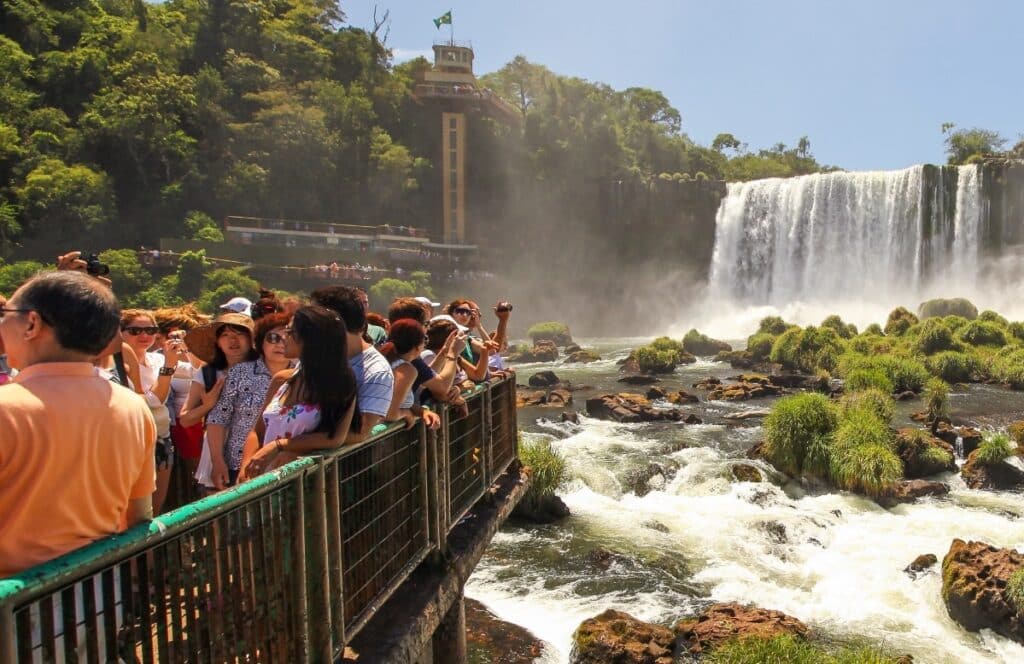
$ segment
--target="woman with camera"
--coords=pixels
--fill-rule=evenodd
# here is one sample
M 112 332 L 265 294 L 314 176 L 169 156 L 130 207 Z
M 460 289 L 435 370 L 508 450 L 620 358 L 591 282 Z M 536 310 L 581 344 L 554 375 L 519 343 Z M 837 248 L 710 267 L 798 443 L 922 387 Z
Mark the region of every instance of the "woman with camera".
M 159 330 L 152 312 L 140 309 L 124 309 L 121 318 L 121 339 L 130 347 L 138 361 L 141 386 L 138 385 L 153 415 L 157 430 L 156 457 L 157 487 L 153 497 L 153 514 L 160 514 L 167 492 L 171 470 L 174 460 L 174 447 L 170 434 L 170 414 L 166 404 L 170 393 L 171 380 L 174 375 L 179 361 L 189 359 L 181 339 L 167 339 L 162 348 L 163 353 L 149 351 Z

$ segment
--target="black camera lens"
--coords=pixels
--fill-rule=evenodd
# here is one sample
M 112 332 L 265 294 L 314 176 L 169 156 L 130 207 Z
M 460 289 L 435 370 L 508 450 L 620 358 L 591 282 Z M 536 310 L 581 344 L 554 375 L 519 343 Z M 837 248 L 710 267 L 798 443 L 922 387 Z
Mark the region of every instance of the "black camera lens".
M 104 276 L 108 275 L 110 271 L 109 266 L 101 262 L 96 254 L 92 254 L 85 258 L 87 273 L 93 276 Z

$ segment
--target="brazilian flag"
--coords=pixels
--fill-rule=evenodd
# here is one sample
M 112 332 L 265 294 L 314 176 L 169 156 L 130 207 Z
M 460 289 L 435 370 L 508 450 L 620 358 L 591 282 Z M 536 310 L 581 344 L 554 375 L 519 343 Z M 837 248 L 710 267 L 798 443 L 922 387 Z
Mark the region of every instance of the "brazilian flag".
M 437 18 L 433 20 L 434 23 L 437 29 L 440 29 L 441 25 L 447 24 L 450 25 L 452 24 L 452 13 L 450 9 L 448 12 Z

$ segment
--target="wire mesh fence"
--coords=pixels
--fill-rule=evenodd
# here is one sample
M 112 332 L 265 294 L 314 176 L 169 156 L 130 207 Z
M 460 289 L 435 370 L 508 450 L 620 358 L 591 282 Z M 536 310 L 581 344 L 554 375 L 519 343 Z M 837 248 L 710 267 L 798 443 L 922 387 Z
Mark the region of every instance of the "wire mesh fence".
M 486 467 L 484 456 L 490 432 L 487 398 L 490 392 L 483 388 L 465 398 L 469 414 L 461 418 L 454 410 L 448 409 L 445 414 L 446 424 L 446 454 L 448 493 L 448 527 L 452 528 L 483 494 L 487 490 Z

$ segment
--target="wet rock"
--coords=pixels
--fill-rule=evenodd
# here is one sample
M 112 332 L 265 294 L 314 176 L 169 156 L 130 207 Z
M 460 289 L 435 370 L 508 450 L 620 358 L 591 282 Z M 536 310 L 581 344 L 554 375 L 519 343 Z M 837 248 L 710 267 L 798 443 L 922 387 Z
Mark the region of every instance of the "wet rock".
M 623 481 L 623 487 L 625 491 L 632 492 L 638 497 L 642 497 L 648 494 L 651 490 L 663 488 L 674 476 L 678 469 L 677 466 L 652 462 L 646 466 L 630 470 Z
M 642 371 L 637 360 L 631 355 L 624 359 L 617 362 L 620 372 L 628 374 L 640 374 Z
M 649 385 L 661 382 L 657 377 L 645 374 L 632 374 L 621 377 L 616 381 L 618 382 L 631 385 Z
M 575 424 L 580 424 L 579 414 L 574 411 L 563 411 L 561 415 L 561 422 L 569 422 Z
M 748 351 L 721 351 L 713 358 L 718 362 L 728 362 L 732 368 L 743 369 L 752 369 L 757 365 L 757 361 L 753 357 Z
M 536 343 L 533 348 L 522 350 L 518 352 L 510 354 L 506 359 L 510 362 L 552 362 L 558 359 L 558 351 L 557 347 L 553 341 L 540 340 Z
M 892 506 L 896 504 L 913 502 L 918 498 L 930 496 L 941 496 L 949 493 L 949 486 L 943 483 L 918 479 L 898 481 L 890 495 L 875 499 L 879 504 L 886 507 Z
M 770 376 L 770 382 L 774 385 L 788 389 L 797 389 L 820 390 L 828 388 L 827 380 L 823 385 L 822 379 L 816 376 L 810 376 L 794 373 L 779 373 Z
M 624 612 L 610 609 L 581 623 L 573 635 L 573 643 L 570 659 L 571 664 L 672 664 L 675 636 L 672 631 L 664 627 L 643 622 Z
M 465 601 L 467 645 L 470 651 L 470 661 L 485 661 L 497 664 L 530 664 L 540 657 L 544 649 L 543 641 L 521 626 L 499 619 L 478 601 L 467 597 Z
M 955 538 L 942 562 L 942 596 L 951 618 L 969 631 L 988 629 L 1020 643 L 1024 643 L 1024 621 L 1006 592 L 1007 583 L 1011 574 L 1024 566 L 1024 556 L 1013 549 L 1001 549 L 982 542 L 967 542 Z
M 841 511 L 842 510 L 836 509 L 829 512 L 838 518 L 841 518 L 843 515 Z
M 513 509 L 512 518 L 539 524 L 548 524 L 557 522 L 571 515 L 569 508 L 558 495 L 549 495 L 544 497 L 535 505 L 531 501 L 523 500 Z
M 925 574 L 937 563 L 937 557 L 933 554 L 921 554 L 903 570 L 914 580 Z
M 969 454 L 961 470 L 962 477 L 967 486 L 973 489 L 1004 490 L 1018 490 L 1024 488 L 1024 472 L 1004 460 L 988 464 L 980 462 L 976 450 Z
M 808 633 L 808 627 L 797 619 L 778 611 L 740 605 L 735 603 L 721 603 L 713 605 L 697 617 L 682 621 L 676 625 L 675 629 L 680 641 L 680 648 L 686 647 L 691 654 L 698 655 L 704 653 L 729 640 L 752 638 L 767 639 L 783 635 L 792 635 L 803 639 Z
M 980 444 L 983 438 L 981 432 L 968 426 L 959 427 L 955 427 L 946 421 L 938 421 L 933 428 L 933 435 L 952 446 L 957 445 L 957 437 L 962 438 L 963 450 L 965 457 L 971 454 Z
M 600 355 L 592 351 L 586 350 L 578 350 L 568 355 L 566 362 L 575 363 L 589 363 L 601 360 L 602 359 Z
M 899 429 L 896 438 L 896 451 L 903 462 L 904 468 L 904 476 L 909 479 L 928 477 L 943 472 L 955 472 L 957 468 L 953 448 L 949 444 L 922 431 L 910 428 Z
M 754 410 L 747 410 L 729 414 L 724 416 L 723 419 L 734 421 L 742 421 L 750 419 L 758 419 L 766 417 L 770 414 L 771 410 L 761 409 L 756 409 Z
M 708 400 L 715 400 L 736 401 L 764 397 L 781 395 L 783 391 L 781 387 L 769 383 L 744 381 L 737 383 L 717 386 L 708 395 Z
M 529 386 L 534 387 L 553 387 L 561 383 L 561 379 L 552 371 L 547 370 L 535 373 L 529 377 L 528 382 Z
M 568 355 L 576 352 L 582 350 L 578 344 L 574 343 L 570 343 L 565 346 L 564 351 Z
M 693 384 L 692 387 L 702 389 L 710 390 L 722 384 L 721 379 L 713 376 L 709 376 L 696 383 Z
M 894 399 L 898 401 L 905 401 L 912 400 L 918 398 L 918 395 L 912 391 L 904 391 L 894 395 Z
M 669 527 L 662 523 L 655 520 L 649 520 L 641 523 L 641 526 L 649 529 L 664 533 L 669 533 L 670 531 Z
M 759 469 L 754 466 L 744 463 L 738 463 L 731 466 L 731 473 L 736 480 L 743 482 L 760 482 L 764 480 Z
M 531 391 L 517 390 L 517 407 L 520 408 L 527 406 L 536 406 L 543 405 L 546 401 L 546 393 L 543 391 Z
M 645 394 L 645 397 L 650 400 L 662 399 L 666 397 L 667 393 L 663 388 L 655 387 L 650 387 Z
M 548 392 L 545 403 L 544 405 L 550 407 L 563 407 L 573 403 L 572 393 L 565 389 L 557 388 Z
M 608 394 L 588 399 L 586 403 L 587 412 L 591 417 L 625 423 L 669 421 L 693 423 L 694 416 L 689 416 L 676 409 L 665 410 L 652 408 L 649 401 L 643 395 L 624 393 L 618 394 Z
M 563 407 L 572 404 L 573 400 L 572 394 L 568 389 L 562 388 L 557 388 L 546 391 L 531 391 L 517 390 L 517 407 L 533 406 L 550 407 Z
M 983 440 L 983 436 L 981 432 L 976 429 L 965 426 L 959 428 L 959 433 L 962 440 L 963 450 L 963 454 L 967 456 L 977 449 Z
M 628 562 L 628 558 L 622 555 L 600 547 L 591 550 L 587 555 L 587 560 L 589 564 L 602 571 L 607 571 L 615 562 Z
M 785 525 L 777 521 L 767 521 L 759 524 L 759 527 L 766 532 L 770 541 L 779 544 L 785 544 L 789 542 Z
M 699 403 L 699 399 L 697 396 L 689 393 L 684 390 L 679 390 L 667 396 L 667 399 L 670 403 L 677 404 Z
M 765 449 L 766 441 L 760 441 L 746 451 L 745 456 L 749 459 L 761 460 L 765 459 Z

